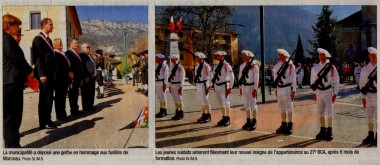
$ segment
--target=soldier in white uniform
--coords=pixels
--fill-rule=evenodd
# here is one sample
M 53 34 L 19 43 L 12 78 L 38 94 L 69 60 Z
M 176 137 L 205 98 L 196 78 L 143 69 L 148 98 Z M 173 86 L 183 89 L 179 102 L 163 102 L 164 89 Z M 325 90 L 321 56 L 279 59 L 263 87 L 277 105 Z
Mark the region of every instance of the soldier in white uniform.
M 302 82 L 304 75 L 304 70 L 301 63 L 298 63 L 298 67 L 296 69 L 296 75 L 298 88 L 301 88 L 302 90 Z
M 212 73 L 210 65 L 205 62 L 204 60 L 206 57 L 206 55 L 200 52 L 196 52 L 195 55 L 195 59 L 197 62 L 194 72 L 195 72 L 195 76 L 194 83 L 196 84 L 197 90 L 197 97 L 199 98 L 201 105 L 202 112 L 203 112 L 201 117 L 196 121 L 199 123 L 206 123 L 211 121 L 211 117 L 210 110 L 211 109 L 210 104 L 209 97 L 210 85 L 210 81 L 212 77 Z
M 280 61 L 275 65 L 273 69 L 274 73 L 274 79 L 278 78 L 277 77 L 277 76 L 281 76 L 279 83 L 277 85 L 277 89 L 276 87 L 275 92 L 277 99 L 278 104 L 281 111 L 281 117 L 282 121 L 281 125 L 276 131 L 276 133 L 281 134 L 285 134 L 289 135 L 292 134 L 293 120 L 294 112 L 293 107 L 293 103 L 296 91 L 297 86 L 296 79 L 296 71 L 295 67 L 292 63 L 292 61 L 289 61 L 289 64 L 285 71 L 284 75 L 279 75 L 277 74 L 281 67 L 288 58 L 290 58 L 290 55 L 286 50 L 282 49 L 277 49 Z
M 251 51 L 245 50 L 242 51 L 244 63 L 240 64 L 239 72 L 240 96 L 241 94 L 243 101 L 245 110 L 246 110 L 247 121 L 242 127 L 242 129 L 250 131 L 255 130 L 257 126 L 256 121 L 258 107 L 257 109 L 257 91 L 259 79 L 259 68 L 256 64 L 255 66 L 253 59 L 254 59 L 254 55 Z
M 174 103 L 175 103 L 176 110 L 176 114 L 172 118 L 172 120 L 179 120 L 183 118 L 184 117 L 183 110 L 183 96 L 182 98 L 183 92 L 183 88 L 185 80 L 185 71 L 183 67 L 179 62 L 180 55 L 176 54 L 171 54 L 170 59 L 171 57 L 170 74 L 168 80 L 170 83 L 169 90 L 172 95 Z
M 365 109 L 366 107 L 366 116 L 368 127 L 368 136 L 363 140 L 363 144 L 369 144 L 373 143 L 377 146 L 377 137 L 378 136 L 374 137 L 374 127 L 377 122 L 377 83 L 377 51 L 374 47 L 369 47 L 368 49 L 370 62 L 365 66 L 361 69 L 360 80 L 360 81 L 359 85 L 361 90 L 362 96 L 362 102 Z
M 320 116 L 320 122 L 321 126 L 320 131 L 316 136 L 316 139 L 324 139 L 328 141 L 333 140 L 332 130 L 333 116 L 333 103 L 334 103 L 339 90 L 339 75 L 336 68 L 332 64 L 330 69 L 325 66 L 329 66 L 330 61 L 326 58 L 330 58 L 331 56 L 327 50 L 320 48 L 318 48 L 319 57 L 320 63 L 313 66 L 311 70 L 311 82 L 312 86 L 316 84 L 316 88 L 313 95 L 315 100 L 317 101 L 317 106 L 318 112 Z M 325 119 L 327 115 L 327 129 L 326 126 Z M 319 82 L 317 82 L 317 79 L 322 80 Z M 322 74 L 325 73 L 325 75 Z
M 227 53 L 228 52 L 222 51 L 219 51 L 215 52 L 215 57 L 219 62 L 214 68 L 213 73 L 213 77 L 212 82 L 214 85 L 215 93 L 218 101 L 221 106 L 222 106 L 221 111 L 223 115 L 223 118 L 216 124 L 219 126 L 226 126 L 230 125 L 230 103 L 229 96 L 234 83 L 234 75 L 232 69 L 232 68 L 229 63 L 226 62 L 224 58 Z
M 168 67 L 166 63 L 165 56 L 162 54 L 156 54 L 156 63 L 158 63 L 155 70 L 155 90 L 156 96 L 159 101 L 160 106 L 160 110 L 159 113 L 156 114 L 156 118 L 160 118 L 165 116 L 167 115 L 166 104 L 167 100 L 166 99 L 166 88 L 168 83 L 168 79 L 169 73 Z
M 359 85 L 360 79 L 361 68 L 359 64 L 357 63 L 355 63 L 355 67 L 354 72 L 355 80 L 357 85 L 357 89 L 359 89 Z

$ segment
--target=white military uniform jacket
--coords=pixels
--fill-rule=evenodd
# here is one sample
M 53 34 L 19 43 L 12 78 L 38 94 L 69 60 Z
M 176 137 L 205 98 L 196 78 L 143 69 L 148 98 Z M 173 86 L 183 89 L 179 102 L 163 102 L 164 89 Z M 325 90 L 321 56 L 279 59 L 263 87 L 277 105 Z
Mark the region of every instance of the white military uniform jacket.
M 333 91 L 335 95 L 338 95 L 339 87 L 339 75 L 335 67 L 333 65 L 332 68 L 326 76 L 327 80 L 327 81 L 322 80 L 324 87 L 328 87 L 330 84 L 332 87 Z M 312 85 L 318 78 L 318 74 L 321 70 L 328 62 L 323 63 L 325 64 L 319 63 L 314 65 L 311 70 L 311 76 L 310 80 Z M 315 92 L 317 93 L 321 91 L 318 88 Z
M 168 82 L 169 72 L 168 67 L 165 60 L 164 62 L 163 60 L 162 64 L 161 69 L 160 69 L 156 79 L 156 83 L 158 83 L 162 84 L 161 80 L 162 82 L 163 80 L 163 84 L 167 84 Z M 159 64 L 157 64 L 156 68 L 157 70 L 157 68 Z
M 245 78 L 246 82 L 246 84 L 254 84 L 253 87 L 256 91 L 257 90 L 259 81 L 259 70 L 258 66 L 253 63 L 255 62 L 252 62 L 251 66 L 248 72 L 248 78 Z M 245 62 L 241 64 L 239 70 L 239 81 L 242 75 L 243 70 L 247 64 L 247 62 Z
M 215 81 L 215 85 L 222 83 L 229 82 L 227 88 L 232 88 L 234 83 L 234 76 L 231 65 L 224 60 L 223 62 L 223 66 L 222 66 L 219 78 L 220 79 Z M 213 75 L 216 76 L 218 75 L 215 75 L 216 69 L 219 63 L 215 65 L 214 64 Z
M 291 63 L 293 62 L 289 62 L 289 65 L 285 72 L 285 78 L 283 78 L 283 77 L 279 80 L 283 82 L 282 84 L 280 83 L 277 85 L 282 85 L 291 84 L 292 90 L 292 91 L 296 91 L 297 86 L 296 77 L 295 66 Z M 273 69 L 274 75 L 274 80 L 276 79 L 278 75 L 277 74 L 278 71 L 281 67 L 283 63 L 284 62 L 279 61 L 274 67 Z M 279 88 L 279 86 L 276 87 Z

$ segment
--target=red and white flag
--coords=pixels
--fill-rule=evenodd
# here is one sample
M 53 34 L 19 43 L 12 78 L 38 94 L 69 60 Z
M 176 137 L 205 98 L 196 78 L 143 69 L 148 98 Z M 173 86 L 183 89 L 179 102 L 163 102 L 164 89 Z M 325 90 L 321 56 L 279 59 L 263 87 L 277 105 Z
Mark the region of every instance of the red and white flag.
M 181 31 L 183 26 L 182 17 L 181 17 L 177 25 L 177 26 L 179 30 L 180 31 Z
M 174 21 L 173 16 L 171 16 L 170 27 L 170 31 L 173 32 L 175 31 Z

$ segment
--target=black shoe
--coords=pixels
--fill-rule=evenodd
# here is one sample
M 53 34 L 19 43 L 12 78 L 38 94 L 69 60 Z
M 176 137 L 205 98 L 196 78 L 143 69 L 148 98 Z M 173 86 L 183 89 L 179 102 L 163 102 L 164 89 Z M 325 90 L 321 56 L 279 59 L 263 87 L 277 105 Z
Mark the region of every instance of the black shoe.
M 293 122 L 288 122 L 286 132 L 286 134 L 291 135 L 293 132 L 292 128 L 293 126 Z
M 72 112 L 71 115 L 76 116 L 83 115 L 85 113 L 80 111 L 74 111 L 76 112 Z
M 135 89 L 135 92 L 141 92 L 141 89 L 139 87 L 136 91 Z
M 320 131 L 316 136 L 316 139 L 319 140 L 323 140 L 325 138 L 326 134 L 326 127 L 322 127 L 321 126 Z
M 224 123 L 223 124 L 224 127 L 226 127 L 230 125 L 230 116 L 225 116 L 225 118 L 226 118 Z
M 97 96 L 97 99 L 104 98 L 104 94 L 101 94 Z
M 144 94 L 146 96 L 148 96 L 148 91 L 145 91 Z
M 331 127 L 328 127 L 326 133 L 325 140 L 330 141 L 332 141 L 333 140 L 332 129 Z
M 173 118 L 172 116 L 172 120 L 179 120 L 183 118 L 184 117 L 183 110 L 178 110 L 177 112 L 176 110 L 176 114 Z
M 66 115 L 65 117 L 61 117 L 57 118 L 58 120 L 63 121 L 68 121 L 69 119 Z
M 242 129 L 245 130 L 251 131 L 253 129 L 252 126 L 251 119 L 249 118 L 247 118 L 247 122 L 242 126 Z
M 211 114 L 209 113 L 207 113 L 204 120 L 203 119 L 203 123 L 207 123 L 211 121 Z
M 281 125 L 276 131 L 277 134 L 282 134 L 286 133 L 287 127 L 287 123 L 286 122 L 282 122 Z
M 376 147 L 377 145 L 377 131 L 374 139 L 374 143 L 373 143 Z
M 257 123 L 256 118 L 253 118 L 251 122 L 252 131 L 256 129 L 257 125 Z
M 225 121 L 225 120 L 226 119 L 224 115 L 221 120 L 217 123 L 217 126 L 222 126 Z
M 165 116 L 167 116 L 167 112 L 166 109 L 162 108 L 160 108 L 160 112 L 158 114 L 157 113 L 155 117 L 157 118 L 161 118 Z
M 197 123 L 204 123 L 205 117 L 206 119 L 206 114 L 204 113 L 202 113 L 202 115 L 197 121 Z
M 362 144 L 367 145 L 375 142 L 374 133 L 373 131 L 369 131 L 368 134 L 368 135 L 362 142 Z

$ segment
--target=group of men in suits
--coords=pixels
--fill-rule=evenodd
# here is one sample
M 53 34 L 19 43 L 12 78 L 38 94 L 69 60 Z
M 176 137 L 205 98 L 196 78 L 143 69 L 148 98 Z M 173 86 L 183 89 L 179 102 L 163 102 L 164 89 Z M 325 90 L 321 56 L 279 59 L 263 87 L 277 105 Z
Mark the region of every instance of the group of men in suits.
M 79 108 L 78 103 L 79 88 L 81 88 L 82 102 L 83 111 L 94 111 L 95 83 L 96 78 L 102 82 L 102 75 L 99 76 L 99 70 L 104 70 L 104 62 L 102 50 L 96 50 L 97 55 L 96 60 L 90 53 L 91 47 L 87 44 L 82 44 L 82 53 L 79 53 L 79 41 L 75 38 L 71 39 L 70 48 L 64 53 L 61 38 L 56 38 L 52 41 L 48 35 L 54 30 L 53 21 L 49 18 L 45 18 L 41 20 L 41 30 L 38 35 L 34 37 L 32 44 L 32 62 L 35 66 L 34 69 L 26 62 L 23 51 L 19 45 L 20 27 L 22 23 L 20 19 L 11 15 L 7 14 L 3 16 L 3 96 L 3 109 L 4 143 L 6 148 L 20 148 L 20 135 L 19 130 L 22 120 L 23 104 L 23 92 L 28 77 L 34 77 L 39 83 L 39 100 L 38 105 L 39 129 L 53 128 L 57 128 L 58 124 L 53 122 L 51 117 L 53 101 L 55 101 L 56 116 L 57 120 L 66 121 L 69 119 L 65 111 L 67 90 L 69 97 L 71 116 L 76 116 L 84 114 Z M 103 97 L 103 89 L 99 87 L 98 98 Z M 103 84 L 98 83 L 100 87 Z

